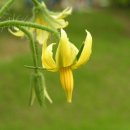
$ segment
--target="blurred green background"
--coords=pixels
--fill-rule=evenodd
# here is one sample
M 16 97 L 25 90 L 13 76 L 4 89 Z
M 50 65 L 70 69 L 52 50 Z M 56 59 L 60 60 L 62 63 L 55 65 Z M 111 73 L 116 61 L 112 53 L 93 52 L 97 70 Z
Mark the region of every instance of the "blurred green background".
M 58 73 L 52 73 L 45 71 L 44 72 L 46 78 L 47 88 L 54 102 L 51 106 L 47 101 L 46 103 L 46 107 L 40 107 L 37 102 L 31 107 L 28 106 L 28 102 L 30 89 L 30 76 L 32 71 L 24 68 L 24 65 L 32 65 L 32 59 L 27 40 L 18 38 L 13 36 L 5 30 L 1 29 L 0 36 L 0 130 L 62 130 L 130 130 L 130 58 L 130 13 L 128 3 L 127 6 L 122 6 L 100 7 L 95 6 L 85 12 L 75 11 L 67 20 L 69 21 L 69 25 L 66 30 L 71 41 L 79 48 L 86 36 L 85 29 L 89 30 L 93 37 L 93 52 L 89 62 L 74 72 L 75 85 L 73 99 L 73 103 L 71 104 L 66 103 L 64 92 L 61 87 Z M 30 14 L 23 15 L 24 13 L 17 15 L 24 19 L 26 17 L 30 16 Z M 9 10 L 6 15 L 14 16 L 14 13 L 10 14 L 11 10 Z M 15 11 L 16 8 L 12 7 Z

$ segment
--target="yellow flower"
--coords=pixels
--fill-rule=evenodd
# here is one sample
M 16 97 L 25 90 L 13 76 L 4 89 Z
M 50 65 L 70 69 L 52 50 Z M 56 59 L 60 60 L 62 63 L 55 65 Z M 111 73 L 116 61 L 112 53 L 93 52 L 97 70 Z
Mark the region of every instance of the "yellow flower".
M 8 29 L 10 33 L 12 33 L 14 36 L 21 37 L 21 38 L 24 37 L 24 33 L 16 27 L 14 27 L 13 30 L 10 29 Z M 14 30 L 14 31 L 13 31 Z
M 49 11 L 44 3 L 42 2 L 40 6 L 39 7 L 35 9 L 34 16 L 33 22 L 34 20 L 34 22 L 47 27 L 50 28 L 54 29 L 54 30 L 63 28 L 67 26 L 68 24 L 68 22 L 64 20 L 64 18 L 71 14 L 72 10 L 72 8 L 69 8 L 69 7 L 62 11 L 63 12 L 57 12 L 59 13 L 55 12 Z M 49 32 L 38 29 L 34 29 L 30 28 L 31 29 L 27 29 L 31 32 L 36 32 L 36 40 L 40 43 L 38 44 L 42 44 L 46 43 L 50 34 Z M 15 27 L 14 29 L 15 31 L 8 30 L 12 33 L 12 34 L 19 37 L 23 37 L 24 35 L 24 33 L 23 32 L 19 30 Z
M 72 8 L 69 8 L 69 7 L 64 10 L 63 11 L 58 13 L 56 12 L 52 12 L 47 9 L 46 5 L 42 2 L 41 6 L 41 10 L 42 11 L 38 12 L 36 10 L 35 17 L 34 21 L 39 24 L 43 25 L 49 28 L 51 28 L 55 30 L 59 29 L 64 28 L 68 25 L 68 22 L 63 19 L 65 18 L 69 15 L 71 14 L 72 10 Z M 49 32 L 38 29 L 36 29 L 36 37 L 37 41 L 41 44 L 46 43 L 47 40 L 50 34 Z
M 87 35 L 84 43 L 80 50 L 77 49 L 75 45 L 70 42 L 65 31 L 61 29 L 61 37 L 56 51 L 55 60 L 53 57 L 53 52 L 52 48 L 55 43 L 53 43 L 47 46 L 47 44 L 43 44 L 42 53 L 42 62 L 43 68 L 48 69 L 46 70 L 54 72 L 59 71 L 60 75 L 60 78 L 62 86 L 64 89 L 67 97 L 67 101 L 70 103 L 72 100 L 72 95 L 74 83 L 73 79 L 73 75 L 72 70 L 75 69 L 76 69 L 83 64 L 84 64 L 88 61 L 92 51 L 92 39 L 91 35 L 87 30 Z

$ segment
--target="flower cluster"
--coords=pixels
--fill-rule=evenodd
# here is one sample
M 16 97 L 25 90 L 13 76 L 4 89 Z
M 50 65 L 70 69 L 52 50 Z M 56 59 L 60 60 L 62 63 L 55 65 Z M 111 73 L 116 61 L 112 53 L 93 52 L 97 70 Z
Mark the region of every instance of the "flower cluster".
M 67 98 L 67 102 L 72 102 L 72 95 L 74 86 L 74 82 L 72 70 L 79 68 L 82 65 L 88 62 L 89 59 L 92 51 L 92 37 L 90 33 L 86 30 L 87 36 L 80 49 L 77 49 L 77 48 L 69 39 L 64 29 L 63 28 L 67 27 L 68 23 L 64 18 L 71 14 L 72 10 L 72 8 L 67 8 L 61 12 L 53 12 L 47 9 L 46 5 L 42 2 L 43 3 L 39 3 L 35 6 L 34 11 L 33 22 L 47 27 L 59 32 L 60 36 L 58 43 L 52 43 L 48 40 L 51 36 L 51 33 L 47 31 L 39 29 L 29 28 L 28 29 L 29 32 L 34 35 L 35 39 L 42 47 L 42 53 L 41 60 L 43 69 L 45 69 L 51 72 L 59 72 L 61 84 L 65 92 Z M 24 37 L 25 34 L 20 30 L 18 28 L 14 27 L 14 31 L 10 30 L 11 33 L 16 36 L 23 37 Z M 46 89 L 44 89 L 44 95 L 51 103 L 52 101 L 49 96 Z M 57 45 L 56 53 L 54 55 L 53 48 L 54 45 Z

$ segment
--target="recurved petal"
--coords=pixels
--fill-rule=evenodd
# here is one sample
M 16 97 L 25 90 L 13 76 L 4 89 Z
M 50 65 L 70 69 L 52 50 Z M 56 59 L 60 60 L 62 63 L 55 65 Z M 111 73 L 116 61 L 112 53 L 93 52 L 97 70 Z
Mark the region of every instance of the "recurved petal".
M 14 31 L 10 29 L 9 28 L 9 32 L 13 34 L 14 36 L 23 37 L 24 35 L 24 33 L 20 30 L 18 28 L 14 27 L 14 29 L 13 27 Z
M 50 44 L 49 46 L 47 46 L 44 44 L 43 43 L 42 53 L 42 64 L 43 68 L 45 68 L 49 71 L 56 72 L 57 70 L 56 64 L 53 58 L 53 55 L 52 48 L 55 43 Z
M 36 32 L 36 38 L 39 43 L 39 44 L 43 44 L 47 42 L 49 35 L 50 34 L 46 31 L 41 30 L 37 29 Z
M 92 51 L 92 38 L 91 34 L 87 31 L 86 30 L 87 34 L 87 35 L 84 43 L 82 47 L 81 48 L 81 49 L 77 55 L 77 59 L 76 63 L 72 66 L 72 69 L 76 69 L 77 68 L 81 65 L 86 63 L 89 59 Z
M 70 41 L 69 43 L 69 38 L 68 40 L 67 35 L 65 31 L 61 29 L 61 36 L 58 47 L 56 53 L 56 63 L 59 68 L 64 67 L 70 66 L 73 62 L 74 61 L 70 58 L 72 58 L 71 51 L 71 46 L 72 48 Z
M 62 11 L 63 12 L 57 13 L 52 13 L 52 17 L 56 18 L 57 19 L 62 19 L 66 17 L 72 13 L 72 7 L 67 7 L 67 8 Z
M 55 28 L 57 29 L 61 28 L 65 28 L 68 24 L 68 22 L 64 20 L 64 18 L 71 14 L 72 10 L 73 9 L 69 7 L 67 8 L 60 13 L 52 13 L 51 17 L 52 15 L 52 18 L 56 21 L 52 23 L 55 24 Z
M 72 12 L 72 7 L 68 7 L 62 11 L 59 15 L 58 18 L 64 18 L 71 14 Z
M 65 28 L 68 24 L 68 22 L 63 19 L 57 19 L 57 22 L 60 24 L 56 24 L 55 27 L 55 28 L 60 29 L 61 28 Z
M 48 24 L 49 22 L 49 26 L 55 29 L 60 29 L 66 27 L 68 24 L 68 22 L 63 19 L 58 19 L 51 17 L 49 17 L 48 22 L 49 20 Z

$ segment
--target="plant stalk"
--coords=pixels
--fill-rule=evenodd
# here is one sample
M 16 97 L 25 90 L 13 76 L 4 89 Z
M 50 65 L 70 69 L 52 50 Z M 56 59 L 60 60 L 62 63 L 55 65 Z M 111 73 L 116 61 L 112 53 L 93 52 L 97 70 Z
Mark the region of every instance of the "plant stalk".
M 0 16 L 1 18 L 4 14 L 9 8 L 12 4 L 13 4 L 14 0 L 8 0 L 0 10 Z

